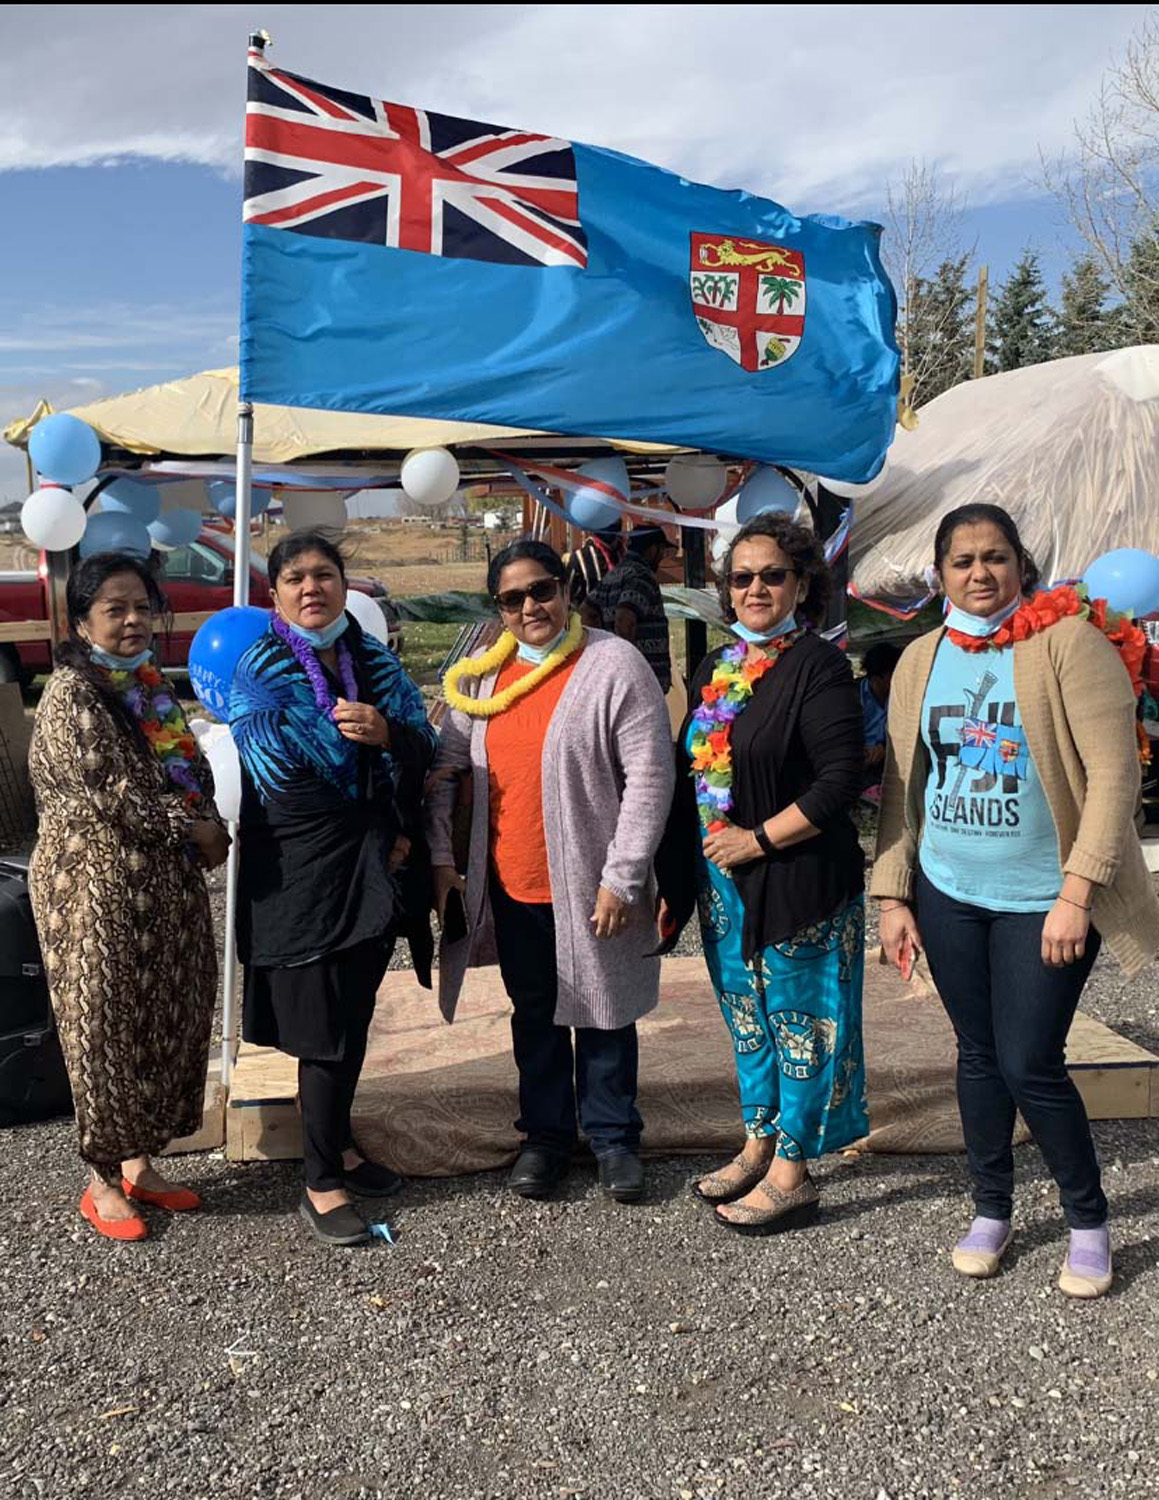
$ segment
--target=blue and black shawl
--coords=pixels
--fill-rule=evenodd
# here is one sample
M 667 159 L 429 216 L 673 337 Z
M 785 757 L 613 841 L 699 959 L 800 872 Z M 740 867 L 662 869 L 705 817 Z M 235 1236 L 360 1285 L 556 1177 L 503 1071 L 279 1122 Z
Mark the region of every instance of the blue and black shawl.
M 242 765 L 241 852 L 238 917 L 239 954 L 244 962 L 271 968 L 308 962 L 387 934 L 397 926 L 398 884 L 386 867 L 398 834 L 420 835 L 423 785 L 437 744 L 420 692 L 395 656 L 350 618 L 344 640 L 351 650 L 361 701 L 373 704 L 390 725 L 390 750 L 355 745 L 319 710 L 308 677 L 288 647 L 271 631 L 259 639 L 241 659 L 232 684 L 229 723 Z M 336 678 L 330 684 L 335 697 L 343 691 Z

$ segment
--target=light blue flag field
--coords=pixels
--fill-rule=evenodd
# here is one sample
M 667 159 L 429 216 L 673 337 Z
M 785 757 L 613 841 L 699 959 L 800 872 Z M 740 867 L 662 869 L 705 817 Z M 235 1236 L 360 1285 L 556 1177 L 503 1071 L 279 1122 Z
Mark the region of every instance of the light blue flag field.
M 894 294 L 879 259 L 880 226 L 821 216 L 798 217 L 771 200 L 697 184 L 616 152 L 379 101 L 277 70 L 256 47 L 249 55 L 240 387 L 246 400 L 315 408 L 438 418 L 676 444 L 795 467 L 856 483 L 873 477 L 894 434 L 898 380 Z

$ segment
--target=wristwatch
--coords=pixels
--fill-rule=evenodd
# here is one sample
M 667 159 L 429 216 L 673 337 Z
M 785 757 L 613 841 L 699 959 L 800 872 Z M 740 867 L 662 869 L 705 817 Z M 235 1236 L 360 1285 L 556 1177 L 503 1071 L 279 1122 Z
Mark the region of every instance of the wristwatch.
M 776 847 L 767 834 L 763 824 L 758 824 L 752 831 L 762 851 L 767 858 L 772 858 L 776 852 Z

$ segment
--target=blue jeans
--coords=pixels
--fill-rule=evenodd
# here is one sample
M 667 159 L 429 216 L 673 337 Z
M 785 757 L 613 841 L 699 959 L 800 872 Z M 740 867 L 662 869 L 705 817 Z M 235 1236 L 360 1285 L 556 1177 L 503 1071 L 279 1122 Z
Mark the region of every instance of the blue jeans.
M 553 911 L 550 905 L 517 902 L 506 894 L 492 874 L 490 886 L 500 969 L 513 1008 L 512 1021 L 513 1050 L 519 1076 L 520 1117 L 514 1124 L 525 1136 L 527 1145 L 570 1156 L 578 1139 L 577 1116 L 594 1154 L 599 1157 L 637 1150 L 643 1123 L 636 1108 L 638 1047 L 635 1024 L 613 1030 L 575 1028 L 573 1049 L 572 1031 L 553 1022 L 557 1000 L 557 976 Z
M 948 898 L 918 872 L 917 918 L 933 978 L 956 1033 L 958 1046 L 957 1093 L 978 1215 L 1006 1220 L 1012 1215 L 1014 1178 L 1012 1140 L 1016 1111 L 1020 1111 L 1056 1182 L 1068 1223 L 1073 1228 L 1097 1228 L 1107 1219 L 1107 1204 L 1085 1107 L 1065 1064 L 1065 1042 L 1083 989 L 1102 942 L 1092 927 L 1083 959 L 1057 970 L 1041 959 L 1041 933 L 1046 914 L 992 912 Z

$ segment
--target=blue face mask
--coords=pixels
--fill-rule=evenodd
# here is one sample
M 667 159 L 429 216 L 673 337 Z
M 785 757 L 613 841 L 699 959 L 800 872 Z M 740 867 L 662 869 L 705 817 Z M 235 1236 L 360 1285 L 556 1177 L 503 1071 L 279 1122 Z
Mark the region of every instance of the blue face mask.
M 1019 594 L 1008 606 L 989 616 L 980 616 L 974 615 L 956 606 L 950 606 L 946 612 L 944 624 L 948 627 L 974 638 L 983 638 L 992 634 L 1013 615 L 1023 602 Z
M 118 671 L 133 671 L 150 660 L 152 653 L 151 646 L 131 657 L 118 656 L 94 646 L 89 649 L 92 660 L 109 670 Z
M 737 621 L 731 624 L 730 629 L 737 637 L 748 644 L 759 645 L 764 645 L 790 632 L 796 628 L 795 613 L 791 613 L 772 630 L 767 632 L 755 632 Z
M 517 649 L 517 657 L 521 661 L 538 665 L 542 664 L 546 659 L 560 644 L 567 632 L 566 625 L 552 641 L 541 647 L 537 647 L 523 642 L 519 643 Z
M 348 628 L 348 619 L 345 611 L 326 626 L 316 631 L 287 621 L 290 630 L 316 649 L 328 649 L 336 643 Z

